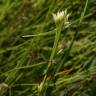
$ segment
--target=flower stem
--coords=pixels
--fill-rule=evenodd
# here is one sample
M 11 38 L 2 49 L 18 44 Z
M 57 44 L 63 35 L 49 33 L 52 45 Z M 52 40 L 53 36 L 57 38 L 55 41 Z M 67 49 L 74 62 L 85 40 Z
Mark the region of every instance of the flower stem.
M 46 70 L 46 76 L 45 74 L 44 78 L 42 82 L 41 92 L 42 94 L 43 88 L 46 88 L 44 87 L 43 87 L 46 81 L 48 73 L 47 75 L 47 73 L 50 68 L 52 64 L 52 60 L 53 60 L 57 50 L 58 43 L 60 38 L 61 32 L 61 26 L 57 26 L 57 30 L 56 31 L 54 43 L 53 47 L 50 58 L 47 69 Z M 47 86 L 46 85 L 46 87 L 47 87 Z

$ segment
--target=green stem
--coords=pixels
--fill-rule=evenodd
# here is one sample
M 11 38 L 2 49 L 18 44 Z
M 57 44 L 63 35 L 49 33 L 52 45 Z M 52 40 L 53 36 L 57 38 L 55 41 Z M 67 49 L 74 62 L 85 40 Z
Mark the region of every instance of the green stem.
M 60 38 L 61 32 L 61 25 L 59 28 L 57 25 L 57 28 L 55 38 L 53 47 L 51 55 L 49 61 L 48 65 L 47 70 L 48 71 L 51 65 L 52 61 L 53 60 L 57 50 L 58 44 Z
M 46 70 L 46 74 L 50 68 L 52 63 L 50 62 L 53 60 L 57 50 L 58 44 L 60 38 L 61 32 L 61 26 L 62 25 L 58 26 L 57 27 L 55 38 L 53 47 L 52 51 L 48 65 L 48 66 Z M 41 94 L 42 94 L 44 84 L 45 84 L 47 77 L 47 73 L 44 77 L 43 81 L 42 81 Z M 40 95 L 39 94 L 39 96 L 40 96 Z

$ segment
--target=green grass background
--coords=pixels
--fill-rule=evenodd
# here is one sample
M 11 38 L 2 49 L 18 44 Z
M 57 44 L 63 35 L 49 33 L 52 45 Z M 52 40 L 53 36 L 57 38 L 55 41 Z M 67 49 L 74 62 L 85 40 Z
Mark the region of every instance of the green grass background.
M 0 0 L 0 96 L 96 96 L 96 40 L 96 0 Z M 57 52 L 61 50 L 63 51 L 58 54 L 55 54 L 54 58 L 50 61 L 50 57 L 53 49 L 54 40 L 56 39 L 55 35 L 56 31 L 56 26 L 52 14 L 66 9 L 71 14 L 69 20 L 71 26 L 61 28 L 61 32 L 58 45 Z M 4 86 L 3 83 L 7 84 L 9 86 L 7 87 Z M 52 64 L 48 68 L 49 61 Z M 45 83 L 43 83 L 45 75 L 46 77 Z

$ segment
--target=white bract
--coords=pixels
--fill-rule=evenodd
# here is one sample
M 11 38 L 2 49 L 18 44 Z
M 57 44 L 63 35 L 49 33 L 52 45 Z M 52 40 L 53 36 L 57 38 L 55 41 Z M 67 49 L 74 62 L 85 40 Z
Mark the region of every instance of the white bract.
M 59 23 L 63 21 L 64 25 L 68 25 L 69 24 L 68 19 L 70 15 L 70 14 L 67 13 L 67 9 L 64 11 L 57 12 L 57 14 L 53 14 L 54 21 L 57 22 L 59 21 Z
M 9 86 L 5 83 L 1 83 L 0 86 L 0 90 L 1 92 L 2 88 L 7 88 Z
M 53 14 L 53 17 L 55 21 L 62 20 L 64 17 L 64 11 L 60 11 L 62 12 L 58 12 L 57 14 Z

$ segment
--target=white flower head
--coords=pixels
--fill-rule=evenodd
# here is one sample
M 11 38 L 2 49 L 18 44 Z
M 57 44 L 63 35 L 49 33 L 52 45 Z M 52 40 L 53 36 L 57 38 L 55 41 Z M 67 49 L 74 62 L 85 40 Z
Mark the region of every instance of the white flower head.
M 63 19 L 64 17 L 64 11 L 60 11 L 62 12 L 58 12 L 57 14 L 53 14 L 53 17 L 55 21 L 58 21 Z
M 0 86 L 0 92 L 3 88 L 7 88 L 9 86 L 5 83 L 1 83 Z
M 66 11 L 61 11 L 56 13 L 58 14 L 53 14 L 53 17 L 55 22 L 59 22 L 59 23 L 63 21 L 64 25 L 68 25 L 69 24 L 68 19 L 70 15 L 70 14 L 67 13 L 67 9 L 64 10 Z

